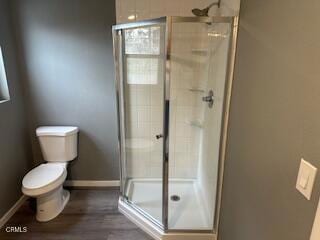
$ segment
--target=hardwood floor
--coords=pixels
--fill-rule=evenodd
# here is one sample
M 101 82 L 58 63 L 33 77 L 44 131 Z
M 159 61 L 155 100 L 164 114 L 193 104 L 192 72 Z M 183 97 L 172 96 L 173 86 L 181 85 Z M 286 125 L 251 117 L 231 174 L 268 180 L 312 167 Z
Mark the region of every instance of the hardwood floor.
M 30 201 L 27 201 L 15 214 L 1 230 L 0 235 L 0 240 L 92 240 L 150 240 L 152 239 L 124 216 L 118 212 L 117 205 L 119 193 L 117 189 L 101 190 L 71 190 L 71 195 L 70 200 L 63 212 L 56 218 L 46 223 L 41 223 L 36 221 L 34 212 L 30 206 Z M 6 226 L 15 227 L 27 227 L 27 232 L 23 233 L 9 233 L 5 232 Z

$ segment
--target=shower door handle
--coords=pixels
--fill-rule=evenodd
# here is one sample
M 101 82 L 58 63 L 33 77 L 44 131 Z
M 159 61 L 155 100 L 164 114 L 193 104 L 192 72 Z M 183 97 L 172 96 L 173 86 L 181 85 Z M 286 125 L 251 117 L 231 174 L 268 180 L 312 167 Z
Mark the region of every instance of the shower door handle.
M 203 97 L 202 96 L 202 101 L 207 102 L 210 109 L 211 108 L 212 108 L 214 101 L 214 95 L 212 90 L 210 90 L 207 96 Z
M 163 138 L 163 135 L 161 134 L 157 134 L 156 136 L 156 140 L 157 139 Z

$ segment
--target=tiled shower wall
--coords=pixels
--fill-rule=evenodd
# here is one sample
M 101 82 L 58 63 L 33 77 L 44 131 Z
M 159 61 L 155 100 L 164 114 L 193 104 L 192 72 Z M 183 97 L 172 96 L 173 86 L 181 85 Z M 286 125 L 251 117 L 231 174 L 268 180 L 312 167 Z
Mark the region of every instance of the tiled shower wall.
M 197 171 L 199 164 L 200 156 L 202 124 L 203 120 L 202 108 L 205 104 L 202 101 L 202 97 L 206 92 L 206 83 L 208 78 L 207 71 L 207 64 L 204 50 L 208 48 L 205 36 L 207 36 L 207 25 L 202 23 L 174 23 L 172 27 L 171 69 L 170 88 L 170 128 L 169 137 L 170 148 L 169 150 L 171 154 L 169 159 L 172 165 L 170 169 L 170 176 L 174 178 L 197 178 Z
M 196 8 L 204 8 L 216 0 L 116 0 L 116 7 L 117 23 L 123 23 L 132 21 L 136 21 L 164 16 L 192 16 L 191 9 Z M 239 11 L 240 4 L 240 0 L 221 0 L 221 15 L 237 15 Z M 210 11 L 211 15 L 215 13 L 217 7 L 213 7 Z

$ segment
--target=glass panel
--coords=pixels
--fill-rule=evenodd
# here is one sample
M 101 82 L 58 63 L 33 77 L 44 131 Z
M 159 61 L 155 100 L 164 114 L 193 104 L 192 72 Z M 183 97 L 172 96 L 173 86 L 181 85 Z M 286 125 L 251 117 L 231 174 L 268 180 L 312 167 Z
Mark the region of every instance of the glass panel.
M 187 229 L 212 230 L 215 206 L 219 152 L 219 145 L 227 61 L 230 33 L 230 24 L 182 23 L 173 23 L 172 29 L 171 75 L 170 95 L 169 166 L 169 212 L 168 225 L 169 229 Z M 209 90 L 213 93 L 213 104 L 212 106 Z M 203 97 L 207 97 L 205 102 Z
M 157 84 L 158 74 L 159 70 L 159 57 L 161 53 L 160 34 L 161 29 L 160 26 L 153 26 L 151 27 L 146 27 L 142 28 L 130 29 L 125 31 L 125 53 L 127 56 L 127 82 L 130 84 Z
M 159 26 L 139 28 L 124 30 L 124 47 L 125 51 L 124 56 L 124 64 L 125 68 L 123 88 L 124 88 L 125 138 L 126 175 L 125 196 L 129 201 L 160 223 L 162 220 L 162 182 L 163 142 L 162 138 L 157 138 L 157 135 L 161 135 L 163 131 L 163 104 L 164 100 L 163 87 L 163 68 L 164 28 Z
M 150 54 L 159 55 L 160 53 L 161 46 L 160 45 L 160 35 L 161 27 L 159 26 L 153 26 L 151 27 L 147 27 L 131 29 L 125 30 L 125 53 L 128 54 Z
M 149 84 L 156 85 L 158 80 L 159 66 L 160 62 L 159 58 L 154 58 L 142 57 L 138 58 L 132 57 L 127 57 L 127 83 L 130 84 Z

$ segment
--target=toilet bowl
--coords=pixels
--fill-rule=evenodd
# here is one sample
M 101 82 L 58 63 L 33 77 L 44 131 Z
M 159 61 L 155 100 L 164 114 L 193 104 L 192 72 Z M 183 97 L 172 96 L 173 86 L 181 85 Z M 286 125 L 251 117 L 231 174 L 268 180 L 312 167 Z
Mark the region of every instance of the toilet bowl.
M 41 222 L 48 221 L 58 216 L 62 211 L 68 202 L 70 194 L 67 190 L 63 189 L 63 184 L 67 176 L 67 163 L 77 157 L 77 143 L 78 127 L 73 127 L 51 126 L 49 127 L 39 127 L 36 132 L 39 139 L 41 149 L 44 159 L 47 163 L 41 164 L 27 173 L 22 182 L 22 191 L 25 195 L 36 198 L 37 202 L 37 208 L 36 219 Z

